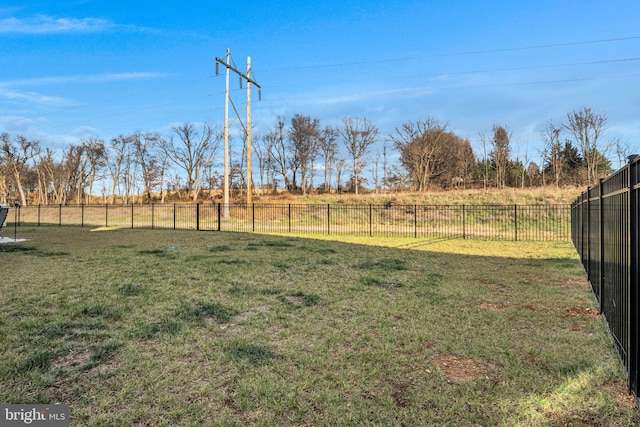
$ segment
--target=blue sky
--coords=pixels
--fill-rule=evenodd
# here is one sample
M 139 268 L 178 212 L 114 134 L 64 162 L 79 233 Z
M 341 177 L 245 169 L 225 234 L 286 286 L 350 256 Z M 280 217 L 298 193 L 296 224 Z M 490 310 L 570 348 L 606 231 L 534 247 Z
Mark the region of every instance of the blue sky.
M 477 155 L 481 153 L 480 132 L 489 133 L 494 124 L 507 125 L 513 133 L 513 151 L 538 162 L 541 145 L 538 130 L 550 119 L 560 124 L 571 111 L 586 105 L 608 116 L 607 138 L 616 138 L 640 152 L 640 2 L 636 0 L 617 1 L 562 0 L 516 1 L 310 1 L 176 2 L 59 0 L 0 3 L 0 131 L 36 139 L 46 146 L 59 148 L 92 136 L 106 140 L 136 131 L 158 131 L 170 137 L 172 126 L 185 122 L 223 125 L 224 75 L 215 76 L 215 58 L 230 49 L 237 67 L 243 70 L 250 55 L 255 79 L 263 86 L 260 103 L 255 90 L 252 114 L 256 134 L 265 133 L 275 124 L 276 114 L 289 119 L 297 113 L 319 118 L 322 124 L 339 125 L 343 117 L 365 117 L 380 128 L 380 143 L 401 124 L 431 116 L 448 123 L 451 130 L 471 141 Z M 234 102 L 242 109 L 246 95 L 235 77 L 230 80 Z M 240 132 L 237 122 L 233 124 L 232 135 Z

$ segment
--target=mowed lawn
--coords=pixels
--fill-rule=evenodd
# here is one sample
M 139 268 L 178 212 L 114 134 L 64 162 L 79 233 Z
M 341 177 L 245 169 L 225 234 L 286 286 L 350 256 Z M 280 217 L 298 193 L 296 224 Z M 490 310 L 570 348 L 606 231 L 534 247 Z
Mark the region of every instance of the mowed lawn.
M 333 426 L 380 425 L 530 426 L 637 425 L 640 421 L 634 399 L 627 394 L 625 377 L 570 242 L 533 243 L 442 240 L 347 238 L 336 241 L 319 238 L 191 231 L 119 230 L 94 231 L 77 227 L 22 227 L 17 234 L 29 241 L 0 245 L 2 268 L 0 326 L 0 403 L 69 403 L 74 426 L 186 425 Z

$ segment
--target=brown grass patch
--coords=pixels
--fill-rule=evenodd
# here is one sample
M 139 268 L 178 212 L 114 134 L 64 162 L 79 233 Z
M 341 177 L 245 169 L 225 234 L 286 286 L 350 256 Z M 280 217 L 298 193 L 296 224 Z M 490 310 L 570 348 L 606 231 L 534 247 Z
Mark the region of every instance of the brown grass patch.
M 88 351 L 84 351 L 79 353 L 73 352 L 56 359 L 51 363 L 51 370 L 55 371 L 58 370 L 64 370 L 66 371 L 74 369 L 87 363 L 91 356 L 91 353 Z
M 576 317 L 583 317 L 596 318 L 600 316 L 600 311 L 596 309 L 591 308 L 587 307 L 578 306 L 574 307 L 565 307 L 564 312 L 565 316 Z
M 584 278 L 571 278 L 564 281 L 564 284 L 571 286 L 588 286 L 588 281 Z
M 609 392 L 614 398 L 618 406 L 624 406 L 630 408 L 637 408 L 637 403 L 635 397 L 631 394 L 629 392 L 625 384 L 623 383 L 609 383 L 602 385 L 604 389 L 609 391 Z
M 304 304 L 304 299 L 302 296 L 294 295 L 288 295 L 283 297 L 285 298 L 284 299 L 290 304 L 294 306 L 298 306 L 302 307 Z
M 451 355 L 443 355 L 433 358 L 432 363 L 439 368 L 449 383 L 458 384 L 477 381 L 482 378 L 490 378 L 495 374 L 487 365 L 463 356 Z
M 265 305 L 263 305 L 258 307 L 254 310 L 243 312 L 239 314 L 234 316 L 233 319 L 236 322 L 243 322 L 247 320 L 255 315 L 269 311 L 269 306 Z
M 494 311 L 502 311 L 505 309 L 503 305 L 498 303 L 494 303 L 484 302 L 479 305 L 483 308 Z

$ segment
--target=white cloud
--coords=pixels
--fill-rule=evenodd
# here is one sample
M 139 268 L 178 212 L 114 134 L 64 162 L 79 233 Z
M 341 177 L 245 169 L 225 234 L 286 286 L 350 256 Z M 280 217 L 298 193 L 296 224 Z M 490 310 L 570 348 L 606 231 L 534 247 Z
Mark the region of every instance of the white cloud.
M 3 130 L 11 133 L 14 132 L 21 132 L 31 127 L 39 124 L 38 121 L 28 117 L 16 115 L 0 115 L 0 126 Z
M 29 18 L 15 18 L 15 17 L 0 19 L 0 34 L 41 34 L 64 33 L 93 32 L 99 32 L 114 28 L 116 25 L 108 20 L 97 18 L 84 18 L 80 19 L 74 18 L 59 18 L 43 15 L 39 15 Z
M 81 138 L 97 137 L 99 135 L 99 131 L 97 128 L 90 126 L 81 126 L 72 130 L 71 134 L 76 137 Z
M 98 83 L 114 81 L 134 80 L 159 78 L 167 76 L 169 74 L 156 72 L 128 72 L 124 73 L 110 73 L 91 75 L 57 76 L 43 77 L 0 82 L 0 87 L 33 86 L 78 83 Z
M 69 105 L 72 103 L 70 101 L 64 98 L 44 95 L 36 92 L 26 92 L 11 90 L 4 90 L 0 89 L 0 98 L 4 98 L 9 100 L 18 101 L 23 101 L 41 104 L 56 105 Z

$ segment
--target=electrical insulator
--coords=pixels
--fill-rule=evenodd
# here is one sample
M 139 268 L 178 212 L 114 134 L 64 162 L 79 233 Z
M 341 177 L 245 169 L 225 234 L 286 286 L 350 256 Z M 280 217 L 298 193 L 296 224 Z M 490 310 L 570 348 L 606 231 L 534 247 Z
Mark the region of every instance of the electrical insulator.
M 260 102 L 261 100 L 261 89 L 258 90 L 258 96 Z
M 239 77 L 239 84 L 241 90 L 242 88 L 242 77 Z
M 219 74 L 219 64 L 217 61 L 215 64 L 215 71 L 217 77 Z

